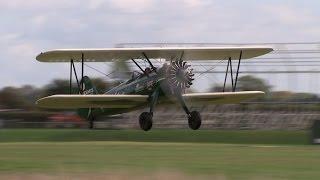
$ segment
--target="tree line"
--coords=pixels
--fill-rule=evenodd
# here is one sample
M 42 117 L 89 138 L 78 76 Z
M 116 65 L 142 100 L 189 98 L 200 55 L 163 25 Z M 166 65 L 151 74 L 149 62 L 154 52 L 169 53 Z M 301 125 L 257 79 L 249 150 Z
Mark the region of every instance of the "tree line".
M 39 110 L 35 105 L 36 100 L 43 97 L 56 94 L 70 94 L 70 87 L 69 80 L 61 79 L 55 79 L 46 85 L 40 88 L 31 85 L 27 85 L 20 87 L 14 87 L 10 86 L 2 88 L 0 91 L 0 109 L 14 109 L 35 110 Z M 118 82 L 108 82 L 101 78 L 93 78 L 92 81 L 101 93 L 109 89 Z M 76 84 L 72 84 L 72 94 L 78 94 L 78 89 Z
M 27 85 L 20 87 L 5 87 L 0 90 L 0 109 L 12 109 L 35 110 L 39 110 L 35 105 L 36 100 L 42 97 L 57 94 L 70 94 L 69 81 L 64 79 L 55 79 L 46 85 L 40 88 L 31 85 Z M 272 91 L 272 86 L 268 85 L 264 80 L 253 76 L 240 76 L 237 87 L 237 91 L 248 91 L 255 90 L 262 91 L 266 92 L 266 96 L 256 100 L 263 101 L 291 101 L 318 101 L 320 100 L 318 96 L 314 94 L 306 93 L 296 93 L 288 91 L 284 91 L 278 92 Z M 116 85 L 120 82 L 113 82 L 107 81 L 101 78 L 93 78 L 92 81 L 99 91 L 102 93 Z M 210 90 L 212 92 L 221 92 L 223 88 L 223 84 L 213 84 Z M 77 94 L 78 92 L 77 84 L 73 84 L 72 89 L 73 94 Z M 232 86 L 227 86 L 225 91 L 230 91 Z

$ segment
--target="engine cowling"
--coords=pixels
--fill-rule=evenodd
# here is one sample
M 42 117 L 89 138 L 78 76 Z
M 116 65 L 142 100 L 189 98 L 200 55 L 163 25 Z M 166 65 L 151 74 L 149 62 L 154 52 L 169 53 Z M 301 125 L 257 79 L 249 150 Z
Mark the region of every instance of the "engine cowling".
M 190 68 L 191 66 L 187 64 L 187 62 L 181 60 L 179 61 L 172 61 L 167 70 L 167 77 L 166 77 L 170 87 L 173 90 L 179 90 L 183 91 L 191 86 L 193 83 L 192 84 L 194 74 L 192 73 L 193 69 Z

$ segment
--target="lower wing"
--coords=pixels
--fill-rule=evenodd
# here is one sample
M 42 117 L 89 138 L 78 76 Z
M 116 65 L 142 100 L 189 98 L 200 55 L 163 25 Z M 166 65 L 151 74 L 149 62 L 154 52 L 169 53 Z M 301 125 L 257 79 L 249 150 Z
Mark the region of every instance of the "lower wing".
M 239 92 L 224 92 L 204 93 L 198 93 L 184 94 L 183 97 L 188 104 L 208 105 L 211 104 L 234 104 L 239 103 L 246 100 L 259 97 L 264 95 L 265 93 L 261 91 L 243 91 Z
M 123 112 L 128 112 L 139 107 L 143 107 L 148 105 L 148 95 L 107 95 L 56 95 L 50 96 L 40 99 L 36 102 L 37 106 L 44 108 L 63 109 L 93 108 L 98 108 L 123 109 Z M 237 103 L 263 95 L 264 95 L 264 92 L 258 91 L 244 91 L 242 92 L 226 92 L 204 93 L 199 93 L 183 94 L 183 97 L 188 104 L 202 105 L 217 104 L 233 104 Z M 161 102 L 167 102 L 166 100 Z
M 89 108 L 96 108 L 131 109 L 143 105 L 148 102 L 148 95 L 53 95 L 40 99 L 36 102 L 37 106 L 44 108 L 63 109 L 68 109 Z

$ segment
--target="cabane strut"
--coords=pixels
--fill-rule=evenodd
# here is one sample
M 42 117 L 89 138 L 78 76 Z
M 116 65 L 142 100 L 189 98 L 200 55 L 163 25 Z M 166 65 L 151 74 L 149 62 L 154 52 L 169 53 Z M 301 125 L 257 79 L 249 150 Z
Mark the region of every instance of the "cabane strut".
M 142 52 L 143 55 L 150 65 L 152 69 L 156 72 L 156 69 L 152 63 L 144 52 Z

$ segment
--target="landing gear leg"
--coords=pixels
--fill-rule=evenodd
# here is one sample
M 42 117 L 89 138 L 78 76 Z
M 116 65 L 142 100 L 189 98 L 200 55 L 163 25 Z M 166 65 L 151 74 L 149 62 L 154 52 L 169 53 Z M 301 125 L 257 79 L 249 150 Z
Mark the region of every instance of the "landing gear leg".
M 201 124 L 201 117 L 199 112 L 197 111 L 192 111 L 191 113 L 186 105 L 184 100 L 181 94 L 179 95 L 177 95 L 179 101 L 182 107 L 188 116 L 188 122 L 189 128 L 194 129 L 192 130 L 196 130 L 200 128 Z
M 188 119 L 188 123 L 190 128 L 194 130 L 196 130 L 200 128 L 201 124 L 201 116 L 199 112 L 197 111 L 192 111 L 189 116 Z
M 157 88 L 152 94 L 149 98 L 150 98 L 150 111 L 148 112 L 144 112 L 140 115 L 139 120 L 139 124 L 141 129 L 145 131 L 149 131 L 152 127 L 153 121 L 152 122 L 153 116 L 153 111 L 156 104 L 158 100 L 159 94 L 159 88 Z
M 88 118 L 89 123 L 88 121 L 88 127 L 89 129 L 93 129 L 94 127 L 94 122 L 95 118 L 91 113 Z
M 145 131 L 149 131 L 152 127 L 152 120 L 153 116 L 152 113 L 147 112 L 143 112 L 143 114 L 142 112 L 139 118 L 139 124 L 141 129 Z

